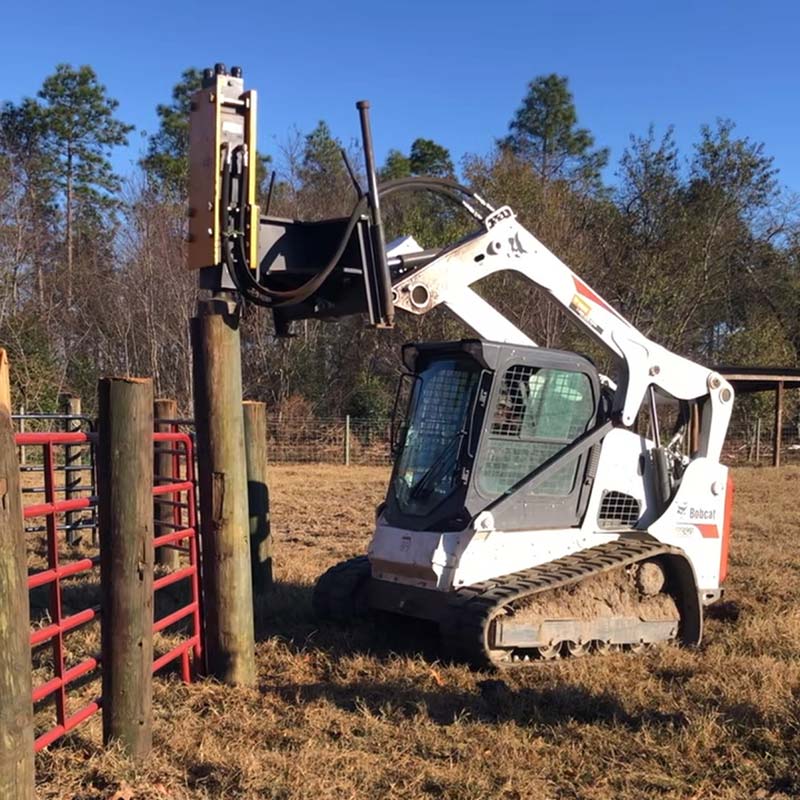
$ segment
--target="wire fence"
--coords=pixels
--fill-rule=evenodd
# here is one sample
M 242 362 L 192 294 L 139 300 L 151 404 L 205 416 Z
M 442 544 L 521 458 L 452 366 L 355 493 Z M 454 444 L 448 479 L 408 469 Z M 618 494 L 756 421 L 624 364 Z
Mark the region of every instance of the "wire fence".
M 321 418 L 275 415 L 270 418 L 268 428 L 268 452 L 271 463 L 317 463 L 351 465 L 387 466 L 391 464 L 390 431 L 390 420 L 367 420 L 348 417 L 329 417 Z M 730 465 L 772 463 L 774 448 L 774 431 L 771 418 L 733 424 L 729 430 L 723 450 L 723 462 Z M 781 463 L 800 463 L 800 422 L 786 421 L 781 436 Z
M 390 433 L 390 421 L 383 419 L 374 420 L 353 418 L 348 416 L 319 418 L 276 415 L 270 417 L 268 423 L 268 457 L 272 463 L 321 463 L 351 465 L 385 466 L 391 464 Z
M 390 442 L 391 424 L 389 419 L 363 419 L 352 417 L 320 417 L 271 414 L 268 421 L 268 458 L 273 463 L 313 463 L 374 466 L 389 466 L 392 462 Z M 774 426 L 771 418 L 732 422 L 723 450 L 723 462 L 730 465 L 763 464 L 772 463 L 774 452 Z M 800 463 L 800 420 L 785 420 L 782 431 L 780 452 L 782 464 Z M 48 431 L 65 429 L 67 418 L 56 415 L 33 415 L 15 419 L 20 431 Z M 26 448 L 19 448 L 23 468 L 30 471 L 41 470 L 39 452 L 26 453 Z M 76 470 L 75 479 L 83 475 L 76 468 L 86 468 L 86 464 L 76 463 L 70 466 L 58 464 L 61 469 Z M 191 428 L 191 420 L 179 420 L 181 430 Z M 87 473 L 83 482 L 91 484 Z
M 772 464 L 775 451 L 775 434 L 773 419 L 764 418 L 732 424 L 728 432 L 723 450 L 723 461 L 729 465 L 760 464 Z M 784 421 L 780 439 L 780 463 L 800 464 L 800 420 Z

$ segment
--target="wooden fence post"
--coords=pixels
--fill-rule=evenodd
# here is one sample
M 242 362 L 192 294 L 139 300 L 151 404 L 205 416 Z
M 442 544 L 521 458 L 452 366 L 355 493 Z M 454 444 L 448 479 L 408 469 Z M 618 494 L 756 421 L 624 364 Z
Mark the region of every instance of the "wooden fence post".
M 248 491 L 249 523 L 252 578 L 254 592 L 259 595 L 272 586 L 273 580 L 273 545 L 270 528 L 269 505 L 269 493 L 267 479 L 267 426 L 266 403 L 246 400 L 243 405 L 244 435 L 245 439 Z
M 176 481 L 174 451 L 176 447 L 175 442 L 156 443 L 154 467 L 155 477 L 162 479 L 160 483 Z M 176 518 L 175 509 L 167 501 L 176 499 L 168 494 L 154 497 L 154 510 L 155 536 L 161 536 L 175 529 L 171 526 Z M 155 431 L 168 433 L 172 431 L 172 425 L 158 420 L 173 420 L 177 418 L 177 401 L 170 399 L 155 399 L 154 404 Z M 155 553 L 155 562 L 173 570 L 180 567 L 180 552 L 172 547 L 159 547 Z
M 0 797 L 18 800 L 34 800 L 34 740 L 30 638 L 29 598 L 27 582 L 27 567 L 19 470 L 12 423 L 7 358 L 4 350 L 0 350 Z
M 65 500 L 71 500 L 80 496 L 80 487 L 82 479 L 82 470 L 73 468 L 82 466 L 82 459 L 83 449 L 81 445 L 64 447 L 64 453 L 65 473 L 64 471 Z M 59 397 L 60 413 L 67 416 L 79 416 L 81 412 L 81 398 L 68 393 L 62 393 Z M 79 537 L 73 526 L 83 518 L 80 512 L 71 511 L 65 513 L 65 524 L 67 525 L 66 538 L 67 544 L 75 545 Z M 67 420 L 63 421 L 63 431 L 68 432 L 81 431 L 80 421 Z
M 251 686 L 256 681 L 253 596 L 250 557 L 246 459 L 243 425 L 239 316 L 221 300 L 198 303 L 198 314 L 191 322 L 195 421 L 197 438 L 203 557 L 203 581 L 207 667 L 209 674 L 226 683 Z
M 102 646 L 103 736 L 106 743 L 117 739 L 134 760 L 140 761 L 150 752 L 152 741 L 153 587 L 153 547 L 154 529 L 152 492 L 153 468 L 153 388 L 150 379 L 127 378 L 102 378 L 98 386 L 99 428 L 97 476 L 99 503 L 102 609 L 101 624 Z

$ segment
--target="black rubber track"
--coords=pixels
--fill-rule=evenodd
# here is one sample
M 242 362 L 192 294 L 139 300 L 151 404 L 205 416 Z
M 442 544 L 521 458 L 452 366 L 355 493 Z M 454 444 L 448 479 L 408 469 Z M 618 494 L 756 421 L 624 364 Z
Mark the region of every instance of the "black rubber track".
M 312 607 L 315 615 L 320 619 L 331 620 L 344 623 L 349 621 L 354 617 L 363 615 L 366 611 L 366 590 L 371 572 L 368 558 L 365 554 L 337 564 L 326 571 L 316 582 L 312 596 Z
M 610 570 L 624 567 L 660 555 L 685 556 L 681 550 L 652 540 L 625 538 L 602 544 L 535 567 L 456 590 L 449 603 L 448 611 L 440 627 L 444 646 L 450 656 L 478 668 L 510 666 L 510 652 L 489 649 L 491 621 L 508 605 L 529 596 L 575 584 Z

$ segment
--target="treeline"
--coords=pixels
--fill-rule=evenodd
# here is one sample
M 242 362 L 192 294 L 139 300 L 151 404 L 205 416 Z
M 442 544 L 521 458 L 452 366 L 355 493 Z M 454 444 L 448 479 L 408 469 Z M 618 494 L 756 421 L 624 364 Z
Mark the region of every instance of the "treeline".
M 763 145 L 738 134 L 732 121 L 719 120 L 702 127 L 690 153 L 679 153 L 672 130 L 634 135 L 616 165 L 613 185 L 605 185 L 609 154 L 579 122 L 566 78 L 551 74 L 532 80 L 505 133 L 492 142 L 487 130 L 487 153 L 465 156 L 457 167 L 445 145 L 422 137 L 387 155 L 382 171 L 385 178 L 419 175 L 455 176 L 497 204 L 510 204 L 523 224 L 648 335 L 675 351 L 708 363 L 797 365 L 800 348 L 800 216 Z M 184 269 L 189 98 L 201 76 L 194 68 L 183 73 L 170 101 L 158 107 L 159 130 L 148 138 L 146 154 L 127 177 L 116 175 L 109 160 L 113 149 L 127 143 L 134 130 L 119 118 L 117 105 L 91 68 L 59 65 L 34 98 L 5 103 L 0 111 L 0 342 L 10 350 L 16 400 L 30 409 L 53 409 L 59 390 L 80 393 L 90 404 L 99 375 L 119 373 L 153 375 L 159 395 L 174 397 L 189 411 L 191 379 L 188 321 L 194 311 L 196 277 Z M 266 400 L 277 413 L 380 416 L 388 411 L 399 366 L 398 347 L 404 340 L 458 337 L 469 333 L 444 313 L 433 313 L 424 320 L 401 318 L 394 332 L 366 330 L 363 319 L 299 325 L 294 339 L 277 340 L 268 313 L 248 308 L 243 329 L 243 364 L 247 395 Z M 341 155 L 342 144 L 322 121 L 310 133 L 290 132 L 276 153 L 258 157 L 262 190 L 276 171 L 270 213 L 312 219 L 350 212 L 355 194 Z M 555 308 L 512 274 L 487 278 L 479 290 L 540 344 L 594 351 Z M 385 206 L 390 234 L 412 233 L 424 247 L 448 243 L 470 230 L 469 220 L 427 198 L 405 198 Z M 758 413 L 758 400 L 739 404 L 739 415 Z M 360 156 L 352 144 L 344 143 L 355 165 Z

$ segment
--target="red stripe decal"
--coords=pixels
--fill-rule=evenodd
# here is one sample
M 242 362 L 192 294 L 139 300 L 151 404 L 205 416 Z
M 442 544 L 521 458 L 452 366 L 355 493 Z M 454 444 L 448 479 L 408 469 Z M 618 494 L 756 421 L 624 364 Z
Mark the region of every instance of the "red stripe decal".
M 720 561 L 719 582 L 721 583 L 725 580 L 728 570 L 728 556 L 732 510 L 734 494 L 734 484 L 732 478 L 729 473 L 727 480 L 725 504 L 723 522 L 723 528 Z
M 702 524 L 694 523 L 699 530 L 703 538 L 718 538 L 720 533 L 716 524 Z
M 604 308 L 610 312 L 616 314 L 613 308 L 612 308 L 589 287 L 574 275 L 573 279 L 576 290 L 579 294 Z

